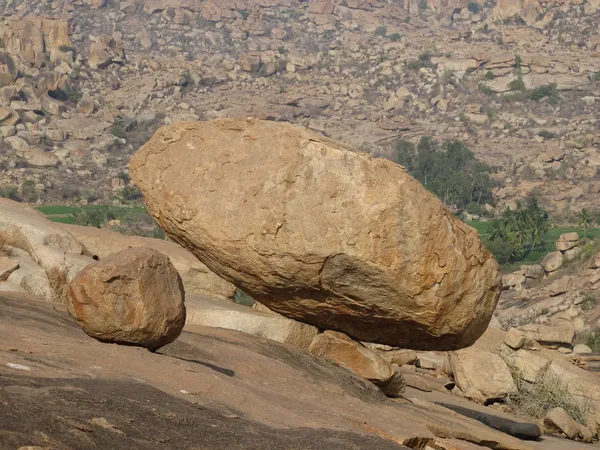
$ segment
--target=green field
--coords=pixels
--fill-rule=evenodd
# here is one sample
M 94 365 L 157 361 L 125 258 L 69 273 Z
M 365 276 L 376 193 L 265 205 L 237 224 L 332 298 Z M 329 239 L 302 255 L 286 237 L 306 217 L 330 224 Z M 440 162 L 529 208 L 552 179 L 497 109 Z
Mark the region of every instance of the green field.
M 558 226 L 550 228 L 544 238 L 544 242 L 543 246 L 532 251 L 524 260 L 517 262 L 505 265 L 502 268 L 507 271 L 518 269 L 521 264 L 535 264 L 540 262 L 545 255 L 556 250 L 555 246 L 556 242 L 561 234 L 569 232 L 578 232 L 580 237 L 584 237 L 584 231 L 582 228 L 573 226 Z M 480 221 L 466 222 L 478 231 L 481 238 L 485 242 L 488 236 L 488 228 L 490 222 Z M 588 238 L 595 239 L 600 237 L 600 228 L 588 228 L 586 235 Z
M 39 211 L 45 214 L 52 221 L 60 223 L 71 224 L 75 224 L 75 215 L 88 211 L 92 211 L 107 207 L 110 212 L 115 214 L 116 217 L 142 215 L 147 214 L 147 209 L 143 206 L 134 206 L 130 207 L 124 206 L 100 205 L 92 205 L 81 207 L 77 207 L 62 205 L 51 205 L 47 206 L 42 206 L 35 208 Z

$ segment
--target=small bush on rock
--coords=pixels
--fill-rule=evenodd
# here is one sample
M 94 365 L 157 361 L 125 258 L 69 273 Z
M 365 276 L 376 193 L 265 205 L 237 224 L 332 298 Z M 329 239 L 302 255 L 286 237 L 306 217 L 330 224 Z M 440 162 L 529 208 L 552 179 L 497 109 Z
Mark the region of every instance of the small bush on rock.
M 68 273 L 66 269 L 62 267 L 54 266 L 47 270 L 46 274 L 50 287 L 52 291 L 52 298 L 55 303 L 66 304 L 68 299 Z
M 8 247 L 9 243 L 9 236 L 7 230 L 0 230 L 0 256 L 7 256 L 9 255 L 9 251 Z
M 584 399 L 574 395 L 567 384 L 558 376 L 548 371 L 540 376 L 532 383 L 526 380 L 521 372 L 513 365 L 509 365 L 517 390 L 515 394 L 508 394 L 507 403 L 516 414 L 541 419 L 553 408 L 560 407 L 564 409 L 572 419 L 581 424 L 588 424 L 591 412 L 591 404 L 589 399 Z
M 19 193 L 18 187 L 15 185 L 8 185 L 10 186 L 6 186 L 0 187 L 0 197 L 7 198 L 12 200 L 21 202 L 23 200 L 22 199 Z
M 378 26 L 375 31 L 375 34 L 378 36 L 385 36 L 387 33 L 387 28 L 384 26 Z
M 540 86 L 532 90 L 530 94 L 530 98 L 535 101 L 539 101 L 547 97 L 554 97 L 557 95 L 556 86 L 555 84 L 550 85 Z
M 474 14 L 478 14 L 481 10 L 481 6 L 478 3 L 474 2 L 469 2 L 467 6 L 468 10 Z

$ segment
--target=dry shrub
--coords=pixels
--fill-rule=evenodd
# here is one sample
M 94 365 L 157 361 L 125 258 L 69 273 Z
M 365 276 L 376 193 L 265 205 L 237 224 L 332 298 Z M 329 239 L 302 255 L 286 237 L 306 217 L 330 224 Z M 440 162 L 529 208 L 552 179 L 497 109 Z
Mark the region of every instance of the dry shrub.
M 67 304 L 68 298 L 68 287 L 69 283 L 68 278 L 68 273 L 67 268 L 55 266 L 46 271 L 46 275 L 49 282 L 49 285 L 52 291 L 52 299 L 54 303 Z
M 21 231 L 22 230 L 11 227 L 0 230 L 0 256 L 10 256 L 10 247 L 18 248 L 23 250 L 30 254 L 32 253 L 27 240 Z
M 581 424 L 586 425 L 590 422 L 590 417 L 592 410 L 591 401 L 575 394 L 570 390 L 568 384 L 557 375 L 547 370 L 536 379 L 533 383 L 526 380 L 518 368 L 509 364 L 510 369 L 518 391 L 507 398 L 507 404 L 517 415 L 541 419 L 553 408 L 560 407 L 564 409 L 572 419 Z
M 7 230 L 0 230 L 0 256 L 7 256 L 9 255 L 9 251 L 8 247 L 9 243 L 9 235 Z

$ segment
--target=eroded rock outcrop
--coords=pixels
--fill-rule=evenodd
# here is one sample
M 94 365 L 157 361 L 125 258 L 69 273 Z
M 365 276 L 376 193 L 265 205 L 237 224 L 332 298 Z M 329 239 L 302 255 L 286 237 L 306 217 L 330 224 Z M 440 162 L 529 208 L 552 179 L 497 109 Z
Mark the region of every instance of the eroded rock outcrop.
M 150 210 L 168 234 L 191 251 L 213 271 L 233 283 L 276 312 L 327 329 L 340 330 L 360 340 L 419 349 L 453 349 L 470 345 L 483 333 L 491 317 L 501 287 L 497 263 L 483 247 L 476 232 L 456 218 L 399 165 L 356 152 L 309 130 L 269 121 L 223 119 L 210 122 L 184 123 L 162 128 L 132 159 L 131 171 L 134 181 L 143 193 Z
M 181 276 L 186 294 L 201 294 L 218 297 L 231 298 L 235 295 L 235 287 L 213 273 L 193 255 L 177 244 L 165 240 L 136 236 L 128 236 L 104 229 L 60 224 L 59 227 L 67 231 L 82 244 L 85 253 L 98 260 L 103 259 L 114 253 L 130 248 L 143 247 L 153 249 L 167 255 Z

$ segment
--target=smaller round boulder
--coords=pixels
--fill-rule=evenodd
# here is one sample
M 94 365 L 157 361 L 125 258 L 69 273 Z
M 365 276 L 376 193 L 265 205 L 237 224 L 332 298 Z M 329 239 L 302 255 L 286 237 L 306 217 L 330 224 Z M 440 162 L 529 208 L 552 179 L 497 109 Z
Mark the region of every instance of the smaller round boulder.
M 175 340 L 180 334 L 185 323 L 186 312 L 184 302 L 184 290 L 180 276 L 168 257 L 157 251 L 147 248 L 131 248 L 108 256 L 100 261 L 86 266 L 72 281 L 69 286 L 69 312 L 88 335 L 101 341 L 140 346 L 153 351 Z

